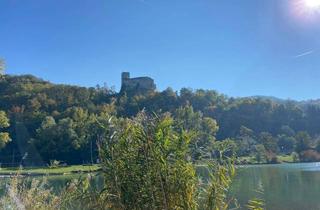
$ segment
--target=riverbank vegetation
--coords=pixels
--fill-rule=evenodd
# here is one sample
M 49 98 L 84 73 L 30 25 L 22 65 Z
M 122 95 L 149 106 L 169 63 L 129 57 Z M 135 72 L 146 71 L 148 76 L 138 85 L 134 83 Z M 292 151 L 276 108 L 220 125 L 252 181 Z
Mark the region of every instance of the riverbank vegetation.
M 87 173 L 96 172 L 100 170 L 101 169 L 99 165 L 97 164 L 93 164 L 95 165 L 74 165 L 68 166 L 48 167 L 32 167 L 18 168 L 20 167 L 12 168 L 14 167 L 6 168 L 1 168 L 0 171 L 0 175 L 9 175 L 13 176 L 17 174 L 21 175 L 32 176 L 36 176 L 43 175 L 41 176 L 52 175 L 62 175 L 78 173 Z
M 193 137 L 195 134 L 191 131 L 182 129 L 181 125 L 177 125 L 173 118 L 167 114 L 161 115 L 150 115 L 142 112 L 133 118 L 114 118 L 110 115 L 106 121 L 99 121 L 99 137 L 98 148 L 104 182 L 102 186 L 97 187 L 91 184 L 92 175 L 88 175 L 86 179 L 72 180 L 61 193 L 55 194 L 45 182 L 34 180 L 28 182 L 17 175 L 7 187 L 5 195 L 0 200 L 0 207 L 6 210 L 8 206 L 12 209 L 114 209 L 151 209 L 218 210 L 239 208 L 235 198 L 229 198 L 228 193 L 235 173 L 234 162 L 235 158 L 234 148 L 229 141 L 219 142 L 212 142 L 211 147 L 214 157 L 206 160 L 206 166 L 202 168 L 207 171 L 207 176 L 198 176 L 196 172 L 196 163 L 192 158 Z M 248 201 L 248 209 L 259 209 L 263 205 L 263 201 L 257 200 Z

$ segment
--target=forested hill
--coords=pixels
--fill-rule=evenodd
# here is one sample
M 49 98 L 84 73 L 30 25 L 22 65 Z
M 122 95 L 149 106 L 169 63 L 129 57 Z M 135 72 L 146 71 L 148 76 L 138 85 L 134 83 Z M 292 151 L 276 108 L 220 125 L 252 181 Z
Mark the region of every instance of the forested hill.
M 317 101 L 303 102 L 284 100 L 274 100 L 273 98 L 257 97 L 236 98 L 228 97 L 213 90 L 193 90 L 184 88 L 177 92 L 169 88 L 161 92 L 151 92 L 145 95 L 126 94 L 126 93 L 119 94 L 112 90 L 105 87 L 88 88 L 68 85 L 58 85 L 42 80 L 30 75 L 16 76 L 6 75 L 0 77 L 0 110 L 5 111 L 10 121 L 9 133 L 12 140 L 0 152 L 0 162 L 4 164 L 15 163 L 22 160 L 24 155 L 29 164 L 38 164 L 56 159 L 74 163 L 88 162 L 96 158 L 96 147 L 94 141 L 96 136 L 92 135 L 93 130 L 84 125 L 91 120 L 93 116 L 99 116 L 106 112 L 117 117 L 128 117 L 133 116 L 142 110 L 155 113 L 170 112 L 173 116 L 177 115 L 177 110 L 181 107 L 189 107 L 189 113 L 184 116 L 193 122 L 197 121 L 191 117 L 209 118 L 216 119 L 219 128 L 215 139 L 221 140 L 228 138 L 241 139 L 243 135 L 250 135 L 259 143 L 261 134 L 267 134 L 275 139 L 278 147 L 277 151 L 284 149 L 281 143 L 281 136 L 292 137 L 301 131 L 311 136 L 314 145 L 320 132 L 320 105 Z M 286 152 L 294 150 L 286 145 Z M 288 144 L 289 139 L 285 139 L 283 144 Z

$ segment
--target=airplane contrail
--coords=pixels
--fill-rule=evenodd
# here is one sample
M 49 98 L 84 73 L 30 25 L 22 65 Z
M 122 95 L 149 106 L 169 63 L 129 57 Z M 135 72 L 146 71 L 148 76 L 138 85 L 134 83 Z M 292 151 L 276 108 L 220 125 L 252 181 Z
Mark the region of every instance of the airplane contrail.
M 294 57 L 294 58 L 298 58 L 309 55 L 315 52 L 313 51 L 315 50 L 311 50 L 297 55 L 295 56 Z

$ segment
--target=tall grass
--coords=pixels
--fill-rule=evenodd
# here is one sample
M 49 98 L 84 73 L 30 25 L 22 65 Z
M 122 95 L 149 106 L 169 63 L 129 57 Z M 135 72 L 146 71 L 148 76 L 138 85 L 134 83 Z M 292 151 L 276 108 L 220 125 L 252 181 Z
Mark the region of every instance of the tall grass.
M 43 210 L 50 209 L 48 210 L 59 209 L 61 206 L 61 197 L 57 196 L 52 193 L 52 189 L 48 186 L 46 180 L 42 180 L 42 181 L 34 179 L 30 182 L 25 179 L 21 179 L 18 175 L 13 177 L 10 183 L 6 187 L 6 195 L 1 198 L 0 203 L 0 209 L 9 210 Z
M 192 163 L 189 150 L 189 146 L 192 135 L 184 131 L 177 132 L 175 128 L 173 119 L 167 115 L 150 117 L 141 112 L 135 119 L 110 120 L 108 125 L 104 125 L 106 131 L 99 145 L 105 179 L 105 189 L 108 194 L 107 198 L 111 208 L 116 209 L 163 209 L 167 210 L 175 209 L 194 210 L 198 209 L 213 210 L 217 210 L 228 209 L 234 201 L 233 199 L 228 199 L 227 194 L 234 176 L 235 172 L 233 165 L 234 159 L 230 153 L 228 145 L 218 143 L 214 149 L 218 155 L 217 159 L 206 162 L 206 168 L 210 176 L 208 181 L 201 180 L 197 177 L 195 164 Z
M 134 120 L 125 119 L 115 122 L 109 121 L 110 123 L 106 128 L 108 131 L 100 143 L 100 155 L 105 178 L 105 189 L 108 194 L 107 198 L 111 208 L 116 209 L 196 209 L 197 205 L 196 199 L 197 193 L 197 179 L 193 165 L 188 159 L 188 149 L 190 138 L 188 134 L 184 132 L 180 133 L 175 132 L 173 128 L 173 120 L 167 116 L 160 118 L 156 117 L 152 118 L 140 113 Z
M 104 183 L 101 190 L 90 184 L 92 176 L 70 182 L 62 192 L 56 195 L 45 182 L 40 182 L 35 180 L 28 184 L 18 177 L 14 178 L 7 188 L 7 193 L 0 201 L 0 209 L 34 209 L 38 210 L 47 209 L 93 209 L 134 210 L 224 210 L 238 207 L 234 199 L 227 196 L 235 173 L 232 149 L 227 143 L 216 143 L 214 149 L 217 158 L 205 162 L 205 169 L 209 175 L 208 179 L 202 179 L 196 175 L 196 167 L 190 158 L 189 146 L 192 136 L 187 132 L 176 129 L 173 119 L 169 115 L 157 116 L 148 116 L 143 112 L 133 119 L 121 119 L 111 118 L 107 120 L 96 120 L 100 127 L 99 142 L 98 141 Z M 255 210 L 255 203 L 251 201 L 250 208 Z

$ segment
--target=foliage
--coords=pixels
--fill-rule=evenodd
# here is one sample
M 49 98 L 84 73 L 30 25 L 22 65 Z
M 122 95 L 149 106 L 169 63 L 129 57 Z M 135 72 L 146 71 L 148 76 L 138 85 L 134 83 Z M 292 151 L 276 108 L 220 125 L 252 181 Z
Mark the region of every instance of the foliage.
M 39 179 L 25 179 L 18 174 L 13 177 L 8 185 L 7 184 L 6 194 L 0 198 L 0 208 L 6 210 L 56 210 L 79 209 L 87 210 L 96 209 L 108 209 L 107 207 L 100 197 L 101 193 L 92 182 L 93 176 L 89 173 L 87 177 L 75 179 L 68 183 L 65 188 L 61 193 L 55 193 L 48 183 L 46 177 Z
M 292 153 L 294 150 L 294 148 L 296 144 L 296 139 L 292 136 L 288 136 L 283 134 L 278 136 L 278 146 L 280 150 L 281 153 L 288 154 Z
M 74 108 L 69 110 L 71 117 L 60 119 L 57 123 L 55 119 L 51 116 L 46 117 L 37 131 L 37 135 L 33 142 L 40 154 L 44 159 L 49 160 L 53 159 L 57 157 L 71 163 L 74 157 L 73 155 L 81 151 L 80 157 L 89 159 L 89 151 L 93 149 L 89 147 L 92 140 L 92 125 L 95 120 L 95 115 L 89 115 L 87 111 L 85 111 L 81 108 Z M 83 151 L 82 148 L 86 148 L 87 152 Z
M 255 158 L 258 163 L 264 162 L 267 158 L 267 153 L 265 148 L 264 145 L 260 144 L 258 145 L 256 145 L 255 150 Z
M 6 116 L 5 112 L 1 111 L 0 110 L 0 131 L 1 131 L 1 129 L 6 128 L 10 126 L 9 121 L 9 120 Z M 9 133 L 8 132 L 0 132 L 0 145 L 0 149 L 4 148 L 7 143 L 11 140 L 9 136 Z
M 234 150 L 234 146 L 232 142 L 228 141 L 223 142 L 219 142 L 215 143 L 215 149 L 218 154 L 217 160 L 216 158 L 208 162 L 208 171 L 209 177 L 208 184 L 204 186 L 205 197 L 204 201 L 200 203 L 200 209 L 213 210 L 225 210 L 229 209 L 233 205 L 237 206 L 236 201 L 232 198 L 228 198 L 228 192 L 230 188 L 233 179 L 235 175 L 234 160 L 235 160 L 234 155 L 235 154 Z
M 50 163 L 49 168 L 58 168 L 60 164 L 60 161 L 56 160 L 51 160 Z
M 298 132 L 296 135 L 296 142 L 297 140 L 296 151 L 298 153 L 300 153 L 305 150 L 310 149 L 311 145 L 311 138 L 307 132 Z
M 5 69 L 5 65 L 4 61 L 0 58 L 0 75 L 1 77 L 4 73 Z
M 188 151 L 190 138 L 187 132 L 176 133 L 173 128 L 173 120 L 169 116 L 157 117 L 149 117 L 142 113 L 132 120 L 122 119 L 118 121 L 114 119 L 110 119 L 109 124 L 104 127 L 108 130 L 100 143 L 100 154 L 105 177 L 105 189 L 108 194 L 107 199 L 111 209 L 196 209 L 197 181 L 193 165 L 188 160 Z
M 274 153 L 276 153 L 278 150 L 277 142 L 276 141 L 270 133 L 266 132 L 262 132 L 261 134 L 260 132 L 260 136 L 259 140 L 264 146 L 266 150 L 266 151 Z
M 87 177 L 74 180 L 69 183 L 61 194 L 55 194 L 46 183 L 34 180 L 30 183 L 18 176 L 14 178 L 8 187 L 6 195 L 0 200 L 0 207 L 15 209 L 82 209 L 86 210 L 93 209 L 147 209 L 220 210 L 238 207 L 234 198 L 230 198 L 228 194 L 235 172 L 234 164 L 236 145 L 232 140 L 220 141 L 213 143 L 213 152 L 216 158 L 206 161 L 206 169 L 209 175 L 208 179 L 203 181 L 197 177 L 195 164 L 191 160 L 189 151 L 191 139 L 190 134 L 183 130 L 176 129 L 174 120 L 168 115 L 156 115 L 150 116 L 141 111 L 135 118 L 116 118 L 107 115 L 96 119 L 96 123 L 100 128 L 95 131 L 99 136 L 99 150 L 104 184 L 99 188 L 92 184 L 93 176 L 89 173 Z
M 293 162 L 298 162 L 299 160 L 299 156 L 296 152 L 292 152 L 291 154 Z
M 93 183 L 95 175 L 89 173 L 86 177 L 82 178 L 75 179 L 68 183 L 64 191 L 60 195 L 61 199 L 61 209 L 76 209 L 89 210 L 94 209 L 99 210 L 110 209 L 110 205 L 106 202 L 107 200 L 105 197 L 106 194 Z
M 317 152 L 317 151 L 310 149 L 309 150 L 305 150 L 300 153 L 299 156 L 300 161 L 305 162 L 316 162 L 320 161 L 320 153 Z
M 248 201 L 247 208 L 249 210 L 264 210 L 265 208 L 264 209 L 265 203 L 264 205 L 264 200 L 256 198 L 254 199 L 252 199 Z
M 20 178 L 18 175 L 11 179 L 10 185 L 7 186 L 7 192 L 0 200 L 0 208 L 6 210 L 6 209 L 19 210 L 50 210 L 59 209 L 61 204 L 61 197 L 55 195 L 47 184 L 46 180 L 42 181 L 42 182 L 38 180 L 34 179 L 30 180 Z
M 191 135 L 190 148 L 192 160 L 198 160 L 204 158 L 211 158 L 210 152 L 212 149 L 213 144 L 215 140 L 215 136 L 218 131 L 219 127 L 214 119 L 203 116 L 202 112 L 198 111 L 199 112 L 194 112 L 193 107 L 189 105 L 178 108 L 175 113 L 175 126 L 180 130 L 188 131 Z
M 256 197 L 249 200 L 247 206 L 246 206 L 248 210 L 263 210 L 267 209 L 265 207 L 265 200 L 262 198 L 264 194 L 264 189 L 262 184 L 260 185 L 259 185 L 257 190 L 256 191 Z
M 235 98 L 229 97 L 212 90 L 195 90 L 182 88 L 179 93 L 170 88 L 160 92 L 155 91 L 141 95 L 137 93 L 116 93 L 113 89 L 106 86 L 98 86 L 94 88 L 88 88 L 66 85 L 56 85 L 30 75 L 16 76 L 2 75 L 0 81 L 0 109 L 6 112 L 11 124 L 1 135 L 2 140 L 0 155 L 0 162 L 5 165 L 18 165 L 24 154 L 28 152 L 28 157 L 22 163 L 26 165 L 47 164 L 54 159 L 65 161 L 70 164 L 92 163 L 98 159 L 98 149 L 96 143 L 99 136 L 99 127 L 95 122 L 97 118 L 102 118 L 106 113 L 117 118 L 135 116 L 139 111 L 144 110 L 148 113 L 156 113 L 160 115 L 166 112 L 170 113 L 174 119 L 175 129 L 185 129 L 191 134 L 190 152 L 194 161 L 209 158 L 213 140 L 231 138 L 236 142 L 239 156 L 250 156 L 254 155 L 256 145 L 263 144 L 271 161 L 278 154 L 289 154 L 294 150 L 298 152 L 309 149 L 314 149 L 316 145 L 315 140 L 319 133 L 320 117 L 320 103 L 316 101 L 301 102 L 285 100 L 272 100 L 262 97 Z M 305 132 L 310 138 L 304 144 L 300 132 Z M 8 143 L 9 137 L 13 140 Z
M 257 143 L 256 141 L 256 137 L 253 130 L 250 129 L 244 126 L 241 126 L 239 130 L 239 134 L 234 138 L 236 139 L 235 141 L 237 145 L 237 155 L 240 156 L 248 156 L 254 151 L 254 147 Z

